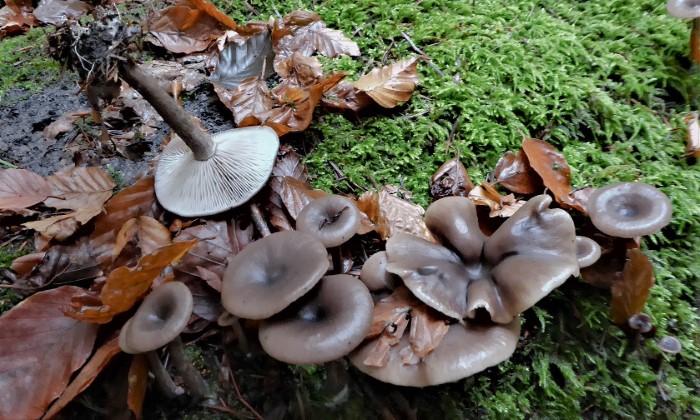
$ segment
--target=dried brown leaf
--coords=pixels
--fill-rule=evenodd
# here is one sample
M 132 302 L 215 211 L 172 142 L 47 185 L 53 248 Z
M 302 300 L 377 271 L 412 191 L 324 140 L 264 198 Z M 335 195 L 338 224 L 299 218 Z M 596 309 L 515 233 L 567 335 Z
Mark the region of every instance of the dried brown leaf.
M 322 78 L 323 73 L 321 64 L 317 57 L 305 56 L 298 52 L 294 52 L 291 56 L 283 57 L 279 61 L 275 59 L 275 69 L 281 78 L 285 78 L 283 83 L 287 83 L 294 87 L 299 87 L 310 86 L 318 82 Z
M 524 138 L 522 144 L 522 148 L 528 159 L 530 165 L 541 178 L 544 184 L 553 194 L 557 202 L 565 208 L 576 208 L 583 212 L 586 210 L 580 207 L 570 199 L 571 185 L 571 170 L 564 156 L 551 145 L 543 140 L 528 138 Z
M 148 382 L 149 367 L 148 360 L 145 354 L 138 354 L 133 356 L 128 375 L 127 405 L 137 420 L 142 419 L 142 410 L 147 388 Z
M 227 89 L 214 83 L 214 89 L 222 103 L 232 112 L 236 124 L 240 124 L 247 116 L 264 114 L 273 108 L 273 100 L 266 81 L 257 77 L 247 78 L 233 90 Z
M 112 190 L 116 186 L 107 173 L 102 169 L 98 167 L 76 167 L 50 176 L 46 179 L 52 189 L 51 196 L 44 201 L 45 205 L 61 209 L 69 209 L 76 210 L 94 208 L 102 208 L 103 204 L 112 196 Z
M 87 223 L 102 212 L 102 207 L 97 208 L 84 208 L 68 214 L 55 216 L 37 221 L 23 223 L 22 225 L 38 232 L 47 239 L 54 239 L 58 241 L 64 241 L 76 232 L 79 227 Z
M 41 0 L 36 8 L 33 12 L 34 16 L 40 21 L 46 24 L 58 25 L 68 19 L 72 19 L 77 20 L 88 12 L 92 7 L 87 3 L 77 0 Z
M 406 360 L 404 364 L 414 364 L 421 360 L 437 347 L 447 333 L 449 326 L 444 319 L 437 316 L 424 304 L 413 307 L 411 314 L 411 322 L 409 336 L 410 349 L 412 354 L 416 358 L 411 358 L 410 363 Z
M 59 135 L 72 129 L 73 129 L 75 121 L 90 114 L 90 111 L 80 111 L 76 112 L 68 112 L 62 115 L 46 127 L 43 131 L 44 138 L 49 139 L 56 139 Z
M 4 314 L 0 319 L 0 411 L 0 419 L 23 419 L 38 418 L 42 416 L 50 403 L 66 389 L 72 373 L 82 366 L 92 352 L 98 326 L 70 319 L 64 315 L 61 308 L 68 305 L 73 294 L 84 289 L 72 286 L 65 286 L 34 294 Z
M 506 188 L 512 192 L 520 194 L 534 194 L 543 191 L 544 187 L 540 177 L 531 166 L 526 155 L 521 148 L 516 154 L 509 151 L 502 156 L 497 163 L 492 176 L 494 183 L 499 184 Z
M 407 232 L 423 238 L 430 241 L 435 242 L 434 238 L 427 228 L 423 220 L 423 216 L 425 211 L 421 206 L 407 201 L 398 197 L 390 192 L 392 186 L 384 186 L 381 190 L 375 193 L 370 191 L 363 193 L 358 200 L 357 204 L 359 209 L 366 214 L 374 224 L 377 231 L 384 240 L 399 232 Z
M 327 193 L 321 190 L 311 189 L 308 183 L 304 183 L 291 177 L 285 177 L 282 182 L 282 189 L 281 198 L 288 212 L 293 219 L 296 220 L 300 211 L 310 202 L 317 198 L 327 195 Z
M 522 200 L 516 200 L 513 194 L 510 194 L 506 196 L 500 195 L 496 189 L 490 184 L 484 181 L 482 185 L 475 187 L 469 192 L 468 197 L 471 200 L 477 205 L 484 205 L 490 208 L 489 217 L 510 217 L 526 202 Z
M 459 196 L 466 197 L 468 192 L 472 190 L 474 186 L 465 167 L 459 160 L 459 158 L 453 158 L 442 165 L 435 173 L 431 179 L 430 184 L 430 194 L 434 201 L 444 197 L 453 196 Z
M 374 69 L 369 73 L 360 77 L 354 84 L 357 89 L 367 94 L 381 106 L 385 108 L 392 108 L 401 103 L 409 100 L 419 81 L 416 65 L 418 59 L 415 57 L 404 60 L 385 66 L 380 69 Z
M 171 235 L 169 230 L 162 224 L 158 221 L 148 216 L 138 216 L 140 217 L 128 220 L 122 227 L 118 233 L 116 239 L 115 247 L 112 253 L 113 257 L 118 256 L 124 248 L 128 241 L 137 238 L 137 243 L 142 255 L 150 254 L 158 248 L 171 244 Z
M 18 257 L 13 261 L 11 265 L 11 269 L 21 276 L 26 277 L 32 270 L 44 257 L 46 253 L 44 252 L 37 252 Z
M 34 16 L 32 12 L 32 1 L 28 0 L 5 0 L 6 6 L 0 9 L 0 40 L 7 35 L 16 35 L 29 29 L 30 27 L 39 26 L 39 22 Z
M 334 108 L 342 110 L 350 110 L 357 112 L 368 107 L 373 104 L 374 101 L 365 93 L 360 91 L 350 82 L 341 81 L 341 82 L 325 93 L 324 94 L 321 100 L 322 107 L 330 108 Z
M 700 159 L 700 128 L 699 113 L 691 113 L 683 118 L 683 120 L 687 125 L 687 136 L 686 153 L 692 156 L 697 159 Z M 700 51 L 700 47 L 698 50 Z
M 341 31 L 327 28 L 323 21 L 317 20 L 318 15 L 311 13 L 304 15 L 298 14 L 291 18 L 284 18 L 283 22 L 287 30 L 281 33 L 278 28 L 277 34 L 273 34 L 273 40 L 276 39 L 275 52 L 281 56 L 288 56 L 295 52 L 305 56 L 310 56 L 317 52 L 332 59 L 340 55 L 359 56 L 360 52 L 357 44 L 345 36 Z
M 611 290 L 611 315 L 613 322 L 617 324 L 626 325 L 629 318 L 633 315 L 639 314 L 642 310 L 649 296 L 650 290 L 654 283 L 653 266 L 647 256 L 638 249 L 634 248 L 627 251 L 627 261 L 622 272 L 621 278 L 613 283 Z
M 15 208 L 19 209 L 28 207 L 43 201 L 51 194 L 51 189 L 49 185 L 40 175 L 25 169 L 0 169 L 0 208 L 5 209 L 11 209 Z

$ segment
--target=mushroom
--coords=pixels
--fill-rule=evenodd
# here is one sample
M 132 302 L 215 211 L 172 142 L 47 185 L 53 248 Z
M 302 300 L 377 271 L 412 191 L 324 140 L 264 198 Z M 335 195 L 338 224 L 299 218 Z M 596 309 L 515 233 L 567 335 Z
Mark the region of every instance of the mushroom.
M 591 238 L 580 236 L 576 236 L 576 252 L 579 268 L 584 268 L 592 265 L 597 262 L 601 255 L 601 246 Z
M 361 221 L 361 217 L 356 205 L 351 199 L 338 195 L 328 195 L 316 199 L 308 203 L 299 214 L 296 221 L 297 231 L 309 233 L 319 239 L 329 251 L 333 259 L 333 272 L 340 274 L 342 270 L 340 245 L 348 241 L 358 231 Z
M 682 350 L 682 346 L 680 342 L 677 337 L 671 336 L 663 336 L 658 342 L 658 346 L 660 350 L 667 354 L 677 354 Z
M 416 364 L 403 364 L 401 350 L 409 345 L 408 334 L 404 334 L 399 344 L 391 347 L 389 351 L 389 362 L 383 366 L 370 366 L 363 363 L 373 348 L 373 341 L 367 341 L 350 355 L 351 362 L 361 371 L 381 381 L 403 386 L 423 387 L 456 381 L 472 375 L 509 358 L 514 351 L 518 342 L 520 327 L 519 319 L 515 318 L 507 324 L 474 324 L 470 322 L 450 325 L 447 333 L 436 348 Z
M 259 329 L 259 339 L 264 350 L 275 359 L 292 364 L 313 364 L 333 361 L 349 353 L 363 341 L 371 325 L 373 313 L 373 301 L 367 287 L 353 276 L 341 274 L 323 277 L 317 288 L 302 298 L 299 302 L 277 316 L 262 322 Z
M 379 251 L 369 257 L 364 263 L 359 276 L 361 281 L 367 286 L 370 291 L 374 292 L 386 289 L 394 289 L 397 282 L 394 275 L 386 270 L 387 260 L 386 251 Z
M 321 278 L 327 271 L 329 264 L 326 249 L 319 241 L 310 235 L 295 231 L 284 231 L 271 234 L 250 244 L 228 261 L 228 266 L 223 276 L 221 292 L 223 306 L 230 313 L 238 317 L 257 320 L 265 319 L 281 311 L 293 302 L 308 292 Z
M 143 301 L 132 318 L 127 321 L 120 331 L 119 344 L 123 352 L 131 354 L 146 353 L 157 380 L 162 388 L 171 398 L 181 394 L 182 390 L 177 387 L 163 367 L 156 352 L 157 349 L 167 345 L 174 362 L 175 368 L 185 381 L 193 397 L 199 399 L 205 395 L 206 389 L 203 379 L 186 357 L 180 335 L 186 326 L 193 311 L 193 297 L 188 287 L 180 282 L 168 282 L 154 289 Z
M 622 182 L 597 189 L 588 199 L 587 208 L 591 221 L 596 228 L 607 235 L 623 238 L 631 238 L 656 233 L 669 223 L 672 213 L 672 206 L 668 197 L 658 189 L 650 185 L 637 182 Z
M 575 228 L 571 217 L 562 209 L 548 209 L 552 199 L 544 194 L 532 198 L 498 228 L 491 237 L 487 237 L 480 231 L 474 205 L 467 197 L 447 197 L 434 202 L 426 211 L 425 221 L 428 228 L 443 244 L 435 244 L 412 235 L 400 233 L 389 238 L 386 245 L 388 263 L 387 270 L 400 276 L 416 297 L 446 315 L 461 321 L 465 318 L 475 318 L 479 310 L 485 310 L 496 323 L 508 323 L 521 312 L 530 307 L 573 275 L 579 274 L 575 242 Z
M 211 136 L 198 125 L 158 84 L 157 80 L 144 73 L 133 62 L 121 62 L 119 68 L 121 77 L 143 96 L 158 112 L 179 137 L 173 138 L 164 149 L 155 171 L 155 193 L 162 206 L 170 211 L 184 217 L 204 216 L 218 213 L 243 204 L 263 187 L 271 174 L 279 145 L 279 139 L 274 130 L 268 127 L 247 127 L 225 131 Z
M 693 60 L 700 64 L 700 0 L 667 0 L 667 11 L 671 16 L 682 19 L 693 19 L 692 29 L 690 36 L 690 41 L 691 55 Z

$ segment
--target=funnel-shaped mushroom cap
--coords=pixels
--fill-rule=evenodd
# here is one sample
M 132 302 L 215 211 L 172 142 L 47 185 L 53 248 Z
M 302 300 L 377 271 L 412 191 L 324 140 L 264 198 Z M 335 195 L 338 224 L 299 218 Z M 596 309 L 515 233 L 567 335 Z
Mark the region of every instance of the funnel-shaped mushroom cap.
M 280 361 L 295 364 L 308 364 L 329 362 L 348 354 L 360 344 L 369 331 L 373 315 L 373 302 L 369 291 L 363 283 L 351 275 L 333 275 L 322 278 L 317 290 L 312 291 L 299 302 L 299 308 L 295 305 L 276 317 L 263 321 L 260 326 L 259 337 L 263 349 L 271 356 Z
M 279 145 L 279 138 L 273 129 L 263 126 L 233 129 L 212 135 L 211 138 L 215 145 L 215 151 L 213 157 L 202 161 L 196 160 L 192 152 L 179 137 L 174 137 L 163 151 L 157 165 L 155 177 L 155 192 L 161 205 L 169 211 L 184 217 L 195 217 L 215 214 L 243 204 L 263 187 L 271 174 Z
M 672 16 L 677 18 L 686 19 L 690 19 L 700 17 L 700 0 L 668 0 L 666 5 L 668 14 Z
M 132 318 L 125 324 L 120 333 L 119 342 L 122 351 L 132 354 L 148 352 L 159 348 L 167 344 L 178 336 L 184 329 L 193 311 L 193 297 L 188 287 L 184 283 L 174 281 L 163 284 L 152 291 L 144 300 Z
M 221 293 L 223 306 L 227 311 L 236 316 L 249 319 L 265 319 L 281 311 L 293 302 L 308 292 L 321 278 L 327 271 L 329 264 L 326 248 L 315 238 L 307 234 L 295 231 L 276 232 L 250 244 L 230 260 L 223 277 Z
M 296 223 L 296 227 L 298 231 L 309 233 L 317 238 L 328 248 L 338 246 L 347 241 L 358 231 L 361 221 L 360 214 L 354 202 L 349 198 L 337 195 L 328 195 L 316 199 L 308 203 L 299 214 Z
M 669 223 L 672 213 L 672 206 L 668 197 L 658 189 L 650 185 L 637 182 L 624 182 L 610 185 L 596 190 L 588 199 L 587 208 L 591 221 L 597 229 L 608 235 L 623 238 L 631 238 L 656 233 Z
M 463 197 L 445 197 L 431 204 L 426 211 L 425 218 L 426 226 L 438 239 L 441 243 L 455 250 L 466 260 L 478 259 L 481 255 L 486 237 L 480 230 L 475 206 L 472 201 Z
M 601 246 L 591 238 L 580 236 L 576 236 L 576 252 L 579 268 L 584 268 L 592 265 L 597 262 L 601 255 Z
M 516 348 L 520 331 L 520 320 L 516 318 L 507 324 L 474 325 L 468 322 L 465 326 L 453 323 L 438 346 L 421 361 L 414 365 L 404 365 L 402 361 L 401 349 L 410 345 L 408 339 L 409 334 L 404 334 L 399 344 L 391 347 L 389 351 L 389 363 L 383 367 L 367 366 L 363 362 L 374 347 L 372 341 L 368 341 L 350 355 L 351 362 L 361 371 L 383 382 L 405 386 L 422 387 L 457 381 L 495 365 L 509 358 Z
M 379 251 L 369 257 L 365 262 L 360 273 L 360 279 L 368 288 L 371 292 L 387 289 L 392 289 L 396 287 L 397 279 L 396 281 L 393 274 L 387 271 L 387 259 L 385 251 Z

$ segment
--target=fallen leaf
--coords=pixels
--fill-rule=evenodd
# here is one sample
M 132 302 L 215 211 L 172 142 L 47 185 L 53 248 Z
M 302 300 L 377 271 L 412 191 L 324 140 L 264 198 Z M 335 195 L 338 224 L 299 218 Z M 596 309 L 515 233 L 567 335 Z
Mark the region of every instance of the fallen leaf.
M 0 169 L 0 208 L 5 209 L 10 209 L 15 208 L 19 209 L 28 207 L 43 201 L 51 194 L 51 189 L 49 185 L 42 177 L 35 173 L 24 169 Z
M 149 367 L 148 359 L 145 354 L 137 354 L 133 356 L 130 368 L 128 374 L 128 381 L 127 404 L 136 419 L 138 420 L 142 418 L 142 410 L 147 388 L 148 381 Z
M 544 190 L 544 186 L 540 177 L 531 166 L 525 153 L 521 148 L 516 155 L 509 151 L 502 156 L 497 163 L 492 176 L 492 182 L 500 185 L 515 193 L 528 195 L 537 193 Z
M 444 197 L 453 196 L 459 196 L 466 197 L 468 193 L 474 186 L 464 165 L 460 162 L 459 158 L 454 158 L 441 165 L 432 177 L 430 183 L 430 195 L 434 201 Z
M 296 11 L 282 19 L 282 27 L 277 27 L 277 34 L 273 34 L 272 38 L 276 40 L 275 51 L 278 55 L 288 56 L 296 52 L 306 56 L 310 56 L 317 52 L 327 57 L 332 58 L 342 55 L 359 56 L 360 52 L 357 43 L 347 38 L 341 31 L 327 28 L 325 24 L 314 12 Z
M 203 65 L 197 63 L 193 64 L 183 64 L 175 61 L 157 60 L 153 60 L 139 65 L 142 70 L 148 74 L 158 79 L 160 86 L 166 90 L 170 90 L 171 83 L 175 82 L 179 82 L 183 91 L 192 91 L 203 85 L 206 81 L 206 77 L 203 73 Z
M 425 225 L 423 218 L 425 211 L 421 206 L 409 202 L 396 196 L 390 192 L 392 186 L 385 186 L 376 193 L 370 191 L 363 193 L 358 200 L 357 204 L 359 209 L 366 214 L 374 224 L 377 231 L 384 240 L 399 232 L 407 232 L 433 242 L 436 241 Z
M 13 261 L 11 265 L 11 269 L 21 276 L 27 276 L 32 270 L 45 256 L 46 252 L 37 252 L 18 257 Z
M 47 24 L 57 25 L 64 22 L 69 19 L 77 20 L 88 12 L 92 7 L 88 4 L 79 0 L 41 0 L 36 8 L 33 12 L 34 16 L 40 21 Z
M 5 0 L 6 6 L 0 9 L 0 40 L 7 35 L 16 35 L 24 32 L 31 27 L 39 26 L 39 22 L 34 16 L 32 12 L 32 0 Z
M 687 125 L 687 136 L 686 153 L 692 156 L 697 159 L 700 159 L 700 128 L 699 113 L 691 113 L 683 118 L 683 120 Z M 700 51 L 700 48 L 697 49 Z
M 51 196 L 44 201 L 45 206 L 54 207 L 60 209 L 68 209 L 75 210 L 101 208 L 106 201 L 112 196 L 112 190 L 116 186 L 107 173 L 102 169 L 98 167 L 76 167 L 66 171 L 60 172 L 48 177 L 47 180 L 51 188 Z
M 404 364 L 416 364 L 425 357 L 438 346 L 448 331 L 449 326 L 444 319 L 438 316 L 428 308 L 424 303 L 413 307 L 411 314 L 409 341 L 411 351 L 410 356 L 404 359 Z
M 400 102 L 405 102 L 409 100 L 419 81 L 416 65 L 418 59 L 414 57 L 409 59 L 404 60 L 385 66 L 380 69 L 374 69 L 369 73 L 360 77 L 354 84 L 357 89 L 367 94 L 381 106 L 385 108 L 395 108 Z
M 26 299 L 0 317 L 0 399 L 0 419 L 23 419 L 38 418 L 42 416 L 51 402 L 65 390 L 70 380 L 72 373 L 82 366 L 92 352 L 98 326 L 70 319 L 63 314 L 61 308 L 68 305 L 73 294 L 84 289 L 72 286 L 64 286 L 59 288 L 37 293 Z
M 117 354 L 122 353 L 118 342 L 118 338 L 114 338 L 100 347 L 85 365 L 80 372 L 45 414 L 44 418 L 50 419 L 55 416 L 89 386 L 97 377 Z
M 526 202 L 522 200 L 516 200 L 513 194 L 510 194 L 506 196 L 500 195 L 496 189 L 490 184 L 484 181 L 482 184 L 474 188 L 469 192 L 468 197 L 471 200 L 477 205 L 484 205 L 490 207 L 489 217 L 510 217 Z
M 136 238 L 142 255 L 150 254 L 158 248 L 171 244 L 171 235 L 169 230 L 161 223 L 149 216 L 140 216 L 137 218 L 129 219 L 122 227 L 118 233 L 116 239 L 115 247 L 112 253 L 113 257 L 117 257 L 129 240 Z
M 639 314 L 642 310 L 648 298 L 650 290 L 654 283 L 653 267 L 647 256 L 638 249 L 634 248 L 627 251 L 627 261 L 622 272 L 621 278 L 613 283 L 611 290 L 611 316 L 614 323 L 619 324 L 626 325 L 629 318 L 633 315 Z
M 310 202 L 317 198 L 327 195 L 326 191 L 312 189 L 308 183 L 304 183 L 291 177 L 285 177 L 282 182 L 282 191 L 280 195 L 285 207 L 292 218 L 296 220 L 302 209 Z
M 335 86 L 323 95 L 321 102 L 322 106 L 329 108 L 334 108 L 342 110 L 350 110 L 357 112 L 370 106 L 374 101 L 365 93 L 357 89 L 353 83 L 342 81 L 337 85 Z
M 266 207 L 270 215 L 269 222 L 279 230 L 294 230 L 288 216 L 281 196 L 284 194 L 284 187 L 283 182 L 285 177 L 290 177 L 306 184 L 308 183 L 308 175 L 307 170 L 301 161 L 301 156 L 290 146 L 286 145 L 282 145 L 279 150 L 277 156 L 277 161 L 273 167 L 270 179 L 268 182 L 270 189 L 269 201 Z
M 323 74 L 321 64 L 317 57 L 305 56 L 299 52 L 295 52 L 291 55 L 286 57 L 279 61 L 275 61 L 276 64 L 275 69 L 281 78 L 286 78 L 283 82 L 288 84 L 293 87 L 299 87 L 310 86 L 316 83 L 322 78 Z
M 231 90 L 225 88 L 214 83 L 214 89 L 222 103 L 232 112 L 236 124 L 240 124 L 246 117 L 262 114 L 272 109 L 273 104 L 273 100 L 266 81 L 257 77 L 251 77 L 241 82 L 235 89 Z
M 30 254 L 31 260 L 27 261 L 27 266 L 22 269 L 23 273 L 16 284 L 29 289 L 34 288 L 41 288 L 50 284 L 54 286 L 64 284 L 94 279 L 103 273 L 90 256 L 84 241 L 79 240 L 74 244 L 69 246 L 59 245 L 51 246 L 47 251 L 34 254 Z
M 45 139 L 56 139 L 61 134 L 74 128 L 75 121 L 88 115 L 90 115 L 90 111 L 80 111 L 76 112 L 68 112 L 62 115 L 46 127 L 43 131 L 43 135 Z
M 543 140 L 528 138 L 523 138 L 522 145 L 523 150 L 526 155 L 531 166 L 535 171 L 541 177 L 544 184 L 553 194 L 557 202 L 561 205 L 566 208 L 576 207 L 576 203 L 572 202 L 569 195 L 571 191 L 571 170 L 564 156 L 551 145 Z M 580 209 L 582 212 L 586 209 Z
M 47 239 L 54 239 L 58 241 L 64 241 L 75 233 L 79 227 L 87 223 L 102 212 L 102 207 L 96 208 L 84 208 L 68 214 L 59 215 L 36 221 L 23 223 L 22 225 L 38 232 Z
M 273 73 L 273 66 L 274 54 L 269 32 L 263 32 L 249 37 L 246 41 L 238 42 L 230 42 L 220 51 L 216 68 L 210 78 L 213 82 L 228 89 L 236 89 L 244 80 L 254 77 L 264 81 Z

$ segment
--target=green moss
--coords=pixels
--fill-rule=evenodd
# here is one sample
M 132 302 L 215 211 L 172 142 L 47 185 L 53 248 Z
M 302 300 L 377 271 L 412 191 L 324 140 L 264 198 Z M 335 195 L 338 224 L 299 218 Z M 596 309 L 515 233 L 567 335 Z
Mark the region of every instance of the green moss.
M 17 294 L 14 290 L 5 288 L 0 288 L 0 315 L 13 307 L 20 302 L 23 298 Z M 7 248 L 0 248 L 0 276 L 3 270 L 9 269 L 12 262 L 18 257 L 27 254 L 29 250 L 17 252 Z
M 55 61 L 47 57 L 44 51 L 44 46 L 48 30 L 44 28 L 33 28 L 24 35 L 5 39 L 0 44 L 0 104 L 4 102 L 8 91 L 13 88 L 28 89 L 36 92 L 57 78 L 59 73 L 60 67 Z

